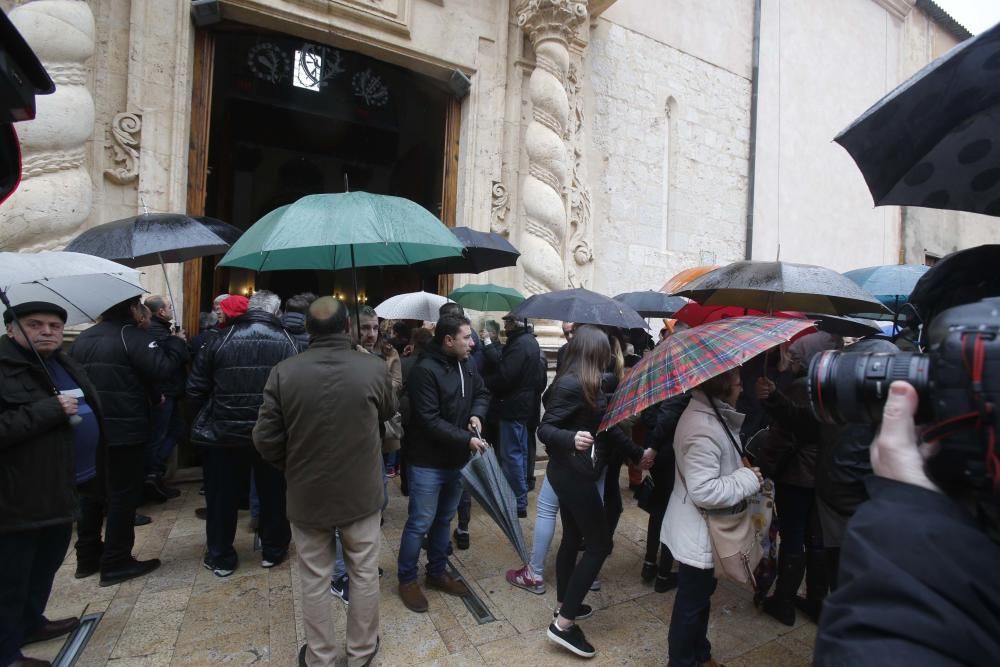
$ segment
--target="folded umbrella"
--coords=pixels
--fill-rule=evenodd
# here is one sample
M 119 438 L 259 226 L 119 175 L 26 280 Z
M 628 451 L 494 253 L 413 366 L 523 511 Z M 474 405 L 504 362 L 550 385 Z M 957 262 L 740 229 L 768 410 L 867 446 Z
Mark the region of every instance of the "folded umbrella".
M 523 563 L 528 564 L 530 560 L 529 551 L 518 519 L 516 498 L 497 460 L 493 448 L 488 448 L 484 451 L 473 455 L 470 460 L 460 471 L 465 487 L 508 538 Z
M 748 360 L 776 346 L 813 327 L 814 323 L 808 320 L 765 316 L 747 316 L 725 319 L 676 332 L 658 345 L 635 366 L 630 370 L 613 395 L 600 427 L 603 431 L 631 416 L 638 414 L 648 407 L 689 390 L 714 377 L 739 366 Z
M 478 231 L 465 227 L 456 227 L 449 229 L 464 247 L 460 256 L 442 258 L 418 263 L 413 266 L 415 270 L 428 274 L 448 274 L 463 273 L 478 274 L 492 269 L 515 266 L 520 253 L 507 239 L 496 233 Z
M 65 309 L 68 315 L 67 324 L 71 325 L 94 321 L 109 307 L 146 292 L 140 285 L 140 272 L 112 261 L 86 254 L 70 252 L 44 251 L 36 253 L 0 252 L 0 287 L 13 305 L 31 301 L 44 301 L 56 304 Z
M 391 297 L 375 307 L 375 311 L 378 316 L 385 319 L 405 319 L 427 321 L 437 321 L 439 317 L 439 310 L 442 305 L 449 302 L 448 298 L 433 293 L 417 292 L 401 294 Z
M 486 284 L 468 284 L 451 292 L 448 297 L 465 308 L 480 311 L 501 311 L 508 312 L 526 299 L 520 292 L 512 288 L 502 287 L 488 283 Z
M 512 311 L 511 315 L 518 319 L 547 319 L 608 326 L 626 329 L 648 329 L 647 323 L 634 309 L 627 305 L 600 294 L 581 288 L 573 288 L 535 295 L 527 299 Z
M 680 297 L 673 297 L 658 291 L 646 290 L 648 291 L 628 292 L 614 296 L 615 300 L 630 306 L 643 317 L 673 317 L 675 313 L 685 306 L 687 300 Z

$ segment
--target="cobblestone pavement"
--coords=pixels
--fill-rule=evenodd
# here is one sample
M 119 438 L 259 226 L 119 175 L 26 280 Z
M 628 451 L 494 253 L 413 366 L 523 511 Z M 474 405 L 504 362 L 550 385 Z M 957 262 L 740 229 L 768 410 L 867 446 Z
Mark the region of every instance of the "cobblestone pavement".
M 196 484 L 184 484 L 180 498 L 141 510 L 153 517 L 153 524 L 138 528 L 135 551 L 140 559 L 159 557 L 164 565 L 147 577 L 100 589 L 96 576 L 76 581 L 72 548 L 56 578 L 47 613 L 49 619 L 98 612 L 104 615 L 77 665 L 153 666 L 225 664 L 295 666 L 298 647 L 304 642 L 297 565 L 294 558 L 270 570 L 261 569 L 245 511 L 241 515 L 237 543 L 241 567 L 229 578 L 219 579 L 201 566 L 205 524 L 194 515 L 203 502 Z M 578 665 L 581 661 L 548 642 L 544 634 L 555 603 L 554 558 L 559 538 L 557 533 L 546 568 L 550 588 L 542 597 L 512 587 L 505 581 L 504 572 L 518 564 L 513 550 L 486 515 L 474 505 L 471 549 L 455 552 L 452 560 L 497 620 L 480 625 L 459 599 L 427 590 L 430 612 L 418 615 L 405 609 L 395 591 L 395 556 L 406 515 L 406 500 L 399 492 L 398 480 L 392 480 L 390 505 L 385 515 L 381 564 L 386 573 L 381 586 L 381 648 L 376 665 Z M 601 574 L 602 589 L 587 596 L 597 613 L 580 623 L 599 652 L 590 665 L 664 665 L 673 592 L 658 594 L 638 578 L 645 546 L 646 515 L 627 497 L 613 552 Z M 755 610 L 748 591 L 723 580 L 713 598 L 709 633 L 716 659 L 732 667 L 809 665 L 816 627 L 802 619 L 789 629 Z M 28 647 L 28 656 L 53 659 L 63 643 L 58 640 Z M 343 603 L 331 596 L 339 632 L 343 633 L 345 616 Z M 523 522 L 529 542 L 532 521 Z M 339 664 L 346 664 L 341 645 Z M 529 516 L 533 517 L 534 491 Z

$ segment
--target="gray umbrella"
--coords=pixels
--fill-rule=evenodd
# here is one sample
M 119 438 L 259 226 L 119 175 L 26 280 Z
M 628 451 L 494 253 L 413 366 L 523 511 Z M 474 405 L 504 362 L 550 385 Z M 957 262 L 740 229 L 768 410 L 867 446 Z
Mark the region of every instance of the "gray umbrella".
M 895 204 L 972 212 L 1000 216 L 1000 34 L 999 24 L 959 45 L 924 68 L 879 101 L 834 139 L 850 153 L 860 169 L 877 205 Z
M 516 498 L 500 467 L 493 449 L 488 447 L 484 452 L 475 454 L 460 472 L 466 488 L 469 492 L 493 519 L 510 541 L 524 564 L 528 564 L 530 560 L 529 551 L 523 535 L 517 514 Z

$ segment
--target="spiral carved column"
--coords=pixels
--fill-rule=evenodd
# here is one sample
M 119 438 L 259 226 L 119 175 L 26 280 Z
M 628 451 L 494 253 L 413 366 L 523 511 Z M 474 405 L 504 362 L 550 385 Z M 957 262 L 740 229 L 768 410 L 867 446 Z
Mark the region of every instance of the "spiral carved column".
M 516 10 L 518 24 L 529 36 L 534 48 L 536 65 L 529 79 L 528 91 L 532 107 L 532 118 L 525 132 L 524 146 L 528 159 L 528 172 L 524 179 L 521 194 L 525 215 L 523 231 L 520 240 L 521 258 L 525 273 L 524 286 L 526 291 L 533 294 L 566 288 L 567 282 L 564 249 L 568 232 L 567 212 L 564 194 L 567 187 L 571 167 L 565 138 L 569 114 L 567 79 L 570 57 L 568 47 L 570 38 L 587 18 L 587 3 L 582 0 L 522 0 Z

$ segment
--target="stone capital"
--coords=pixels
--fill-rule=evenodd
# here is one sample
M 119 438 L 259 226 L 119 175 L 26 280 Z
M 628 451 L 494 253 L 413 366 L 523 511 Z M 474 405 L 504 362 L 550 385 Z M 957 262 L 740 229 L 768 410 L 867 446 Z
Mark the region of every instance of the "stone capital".
M 547 39 L 556 39 L 568 43 L 576 33 L 578 27 L 588 19 L 588 6 L 586 0 L 520 0 L 516 6 L 515 11 L 518 26 L 527 33 L 534 44 Z

